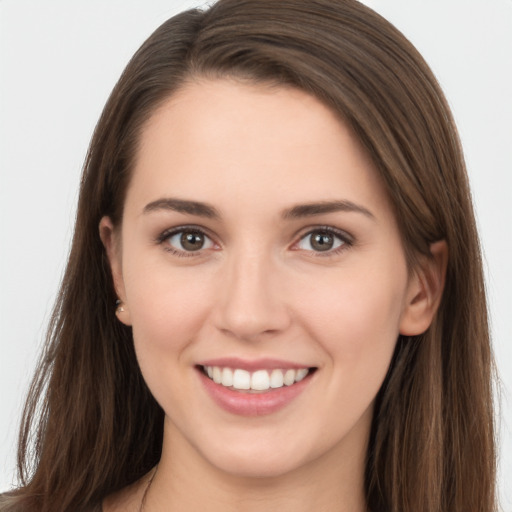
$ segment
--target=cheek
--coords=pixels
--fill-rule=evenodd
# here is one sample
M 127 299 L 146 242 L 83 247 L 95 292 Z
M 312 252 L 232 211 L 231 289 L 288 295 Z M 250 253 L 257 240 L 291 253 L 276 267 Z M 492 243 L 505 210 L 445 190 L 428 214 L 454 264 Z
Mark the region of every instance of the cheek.
M 136 260 L 131 262 L 125 277 L 126 294 L 128 298 L 135 345 L 141 356 L 153 354 L 160 356 L 167 353 L 181 350 L 195 339 L 210 309 L 211 301 L 209 287 L 205 286 L 208 281 L 208 276 L 198 276 L 198 269 L 174 269 L 164 262 L 151 263 L 146 260 L 143 265 L 138 265 Z
M 358 271 L 352 268 L 349 276 L 341 271 L 335 280 L 332 275 L 325 283 L 317 282 L 309 295 L 310 299 L 302 304 L 304 327 L 321 352 L 326 355 L 325 365 L 322 369 L 326 379 L 322 402 L 318 404 L 320 410 L 317 428 L 322 429 L 326 442 L 333 442 L 365 418 L 370 421 L 372 404 L 386 376 L 399 334 L 399 324 L 406 282 L 406 273 Z
M 193 375 L 190 371 L 192 349 L 200 337 L 200 332 L 210 309 L 211 301 L 208 296 L 206 287 L 201 279 L 193 279 L 185 272 L 172 271 L 168 268 L 147 268 L 128 280 L 127 294 L 129 298 L 134 344 L 138 362 L 143 376 L 154 397 L 166 411 L 181 411 L 184 415 L 189 405 L 189 398 L 187 394 L 175 391 L 183 389 L 191 389 Z
M 399 327 L 406 288 L 407 276 L 404 266 L 387 265 L 387 268 L 367 266 L 359 268 L 341 269 L 337 273 L 326 276 L 325 282 L 317 281 L 307 295 L 308 299 L 302 302 L 302 317 L 311 335 L 322 347 L 329 356 L 332 365 L 345 367 L 347 372 L 353 373 L 359 370 L 367 374 L 373 371 L 384 372 L 389 364 L 399 332 Z

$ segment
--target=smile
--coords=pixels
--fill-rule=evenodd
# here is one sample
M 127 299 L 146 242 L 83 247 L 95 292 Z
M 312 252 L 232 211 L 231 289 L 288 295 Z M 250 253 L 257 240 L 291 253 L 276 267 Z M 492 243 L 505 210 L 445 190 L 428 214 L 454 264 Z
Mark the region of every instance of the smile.
M 260 416 L 276 413 L 292 404 L 311 386 L 318 368 L 272 359 L 260 359 L 256 361 L 249 361 L 236 358 L 225 358 L 201 362 L 196 367 L 197 373 L 200 378 L 203 388 L 216 405 L 229 413 L 241 416 Z
M 252 372 L 244 369 L 214 366 L 202 366 L 203 372 L 215 383 L 234 390 L 243 391 L 266 391 L 270 389 L 278 389 L 286 386 L 290 386 L 303 380 L 310 372 L 311 368 L 287 369 L 262 369 Z

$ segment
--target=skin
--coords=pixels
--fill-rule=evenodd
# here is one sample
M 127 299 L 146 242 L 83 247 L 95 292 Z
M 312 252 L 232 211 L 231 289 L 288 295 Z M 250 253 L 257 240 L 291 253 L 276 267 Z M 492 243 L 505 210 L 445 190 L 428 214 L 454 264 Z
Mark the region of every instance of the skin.
M 116 290 L 125 307 L 118 320 L 132 326 L 137 357 L 148 386 L 166 413 L 162 457 L 148 495 L 144 510 L 217 511 L 365 511 L 363 488 L 364 465 L 374 400 L 386 374 L 399 333 L 413 335 L 428 329 L 441 295 L 447 248 L 442 242 L 432 247 L 433 258 L 411 272 L 407 265 L 397 223 L 384 188 L 368 156 L 350 130 L 320 101 L 296 89 L 255 85 L 228 80 L 192 81 L 155 111 L 143 130 L 132 179 L 126 198 L 122 226 L 115 228 L 106 216 L 100 223 L 100 233 L 110 259 Z M 230 356 L 251 360 L 265 356 L 317 368 L 304 391 L 283 409 L 268 415 L 247 418 L 219 409 L 202 387 L 196 366 L 202 360 Z M 145 212 L 145 206 L 164 197 L 208 203 L 218 211 L 219 219 L 160 208 Z M 283 217 L 283 212 L 298 205 L 342 200 L 357 205 L 367 211 L 334 211 L 297 218 Z M 147 479 L 106 499 L 103 510 L 138 510 Z M 193 225 L 208 235 L 203 250 L 186 252 L 177 238 L 163 237 L 166 230 Z M 327 226 L 340 231 L 333 239 L 338 248 L 318 252 L 310 236 Z

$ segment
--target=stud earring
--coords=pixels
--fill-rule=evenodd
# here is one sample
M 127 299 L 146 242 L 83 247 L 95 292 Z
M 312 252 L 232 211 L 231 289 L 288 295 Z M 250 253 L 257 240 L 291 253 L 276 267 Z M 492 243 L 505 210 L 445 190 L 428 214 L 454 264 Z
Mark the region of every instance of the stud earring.
M 123 302 L 119 299 L 117 300 L 116 301 L 116 314 L 118 314 L 124 312 L 125 310 L 123 306 Z

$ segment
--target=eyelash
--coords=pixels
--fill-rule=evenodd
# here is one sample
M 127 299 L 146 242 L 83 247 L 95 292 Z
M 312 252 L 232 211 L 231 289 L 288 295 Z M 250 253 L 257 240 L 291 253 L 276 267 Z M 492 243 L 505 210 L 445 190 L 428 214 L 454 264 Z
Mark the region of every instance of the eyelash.
M 170 244 L 164 245 L 172 236 L 185 232 L 199 234 L 211 240 L 213 238 L 207 234 L 204 229 L 196 226 L 187 226 L 185 225 L 165 231 L 158 236 L 156 240 L 157 243 L 163 246 L 164 250 L 170 253 L 174 256 L 181 257 L 196 257 L 202 255 L 202 250 L 192 251 L 183 251 L 173 248 Z
M 309 251 L 313 257 L 322 257 L 326 258 L 336 256 L 340 254 L 355 244 L 353 237 L 344 231 L 338 229 L 330 226 L 315 226 L 308 229 L 308 231 L 301 235 L 298 241 L 294 243 L 294 246 L 299 244 L 303 240 L 316 233 L 330 234 L 342 242 L 340 246 L 334 249 L 330 249 L 325 251 Z M 300 250 L 299 248 L 294 250 Z
M 315 257 L 329 257 L 336 256 L 354 245 L 354 240 L 352 236 L 341 230 L 328 226 L 316 226 L 311 228 L 301 236 L 298 241 L 293 244 L 295 246 L 308 237 L 316 233 L 325 233 L 334 236 L 342 242 L 340 246 L 334 249 L 330 249 L 325 251 L 308 251 Z M 195 251 L 184 251 L 173 248 L 170 244 L 164 245 L 172 236 L 186 232 L 199 234 L 213 241 L 211 237 L 206 233 L 204 229 L 197 226 L 182 226 L 162 232 L 155 241 L 160 245 L 164 246 L 164 250 L 178 257 L 196 257 L 201 255 L 203 251 L 202 249 Z M 291 249 L 294 250 L 301 250 L 299 249 Z

